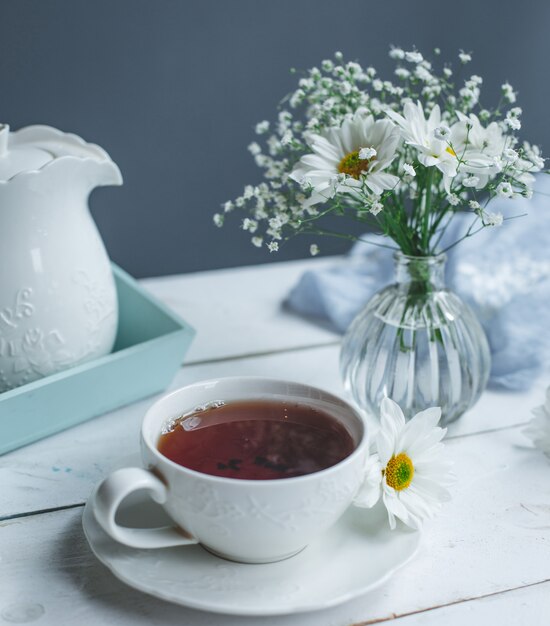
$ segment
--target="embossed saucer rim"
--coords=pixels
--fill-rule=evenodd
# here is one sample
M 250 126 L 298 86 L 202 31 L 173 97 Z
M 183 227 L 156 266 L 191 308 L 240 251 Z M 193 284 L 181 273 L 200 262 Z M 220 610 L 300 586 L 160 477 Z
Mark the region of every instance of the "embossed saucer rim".
M 190 608 L 228 615 L 253 616 L 273 616 L 314 611 L 333 607 L 361 596 L 383 584 L 399 569 L 408 563 L 417 553 L 422 538 L 419 532 L 397 531 L 396 540 L 407 538 L 398 561 L 387 566 L 381 574 L 364 584 L 357 582 L 357 577 L 347 591 L 341 591 L 315 598 L 311 598 L 307 591 L 294 592 L 298 597 L 290 599 L 278 597 L 276 588 L 272 597 L 270 593 L 263 605 L 259 606 L 252 592 L 240 598 L 239 602 L 231 601 L 233 590 L 213 590 L 210 597 L 197 600 L 193 589 L 173 591 L 166 591 L 162 583 L 150 580 L 144 582 L 136 573 L 137 566 L 126 570 L 116 560 L 116 548 L 126 553 L 135 564 L 139 564 L 141 551 L 117 544 L 107 536 L 99 526 L 89 502 L 83 511 L 83 530 L 93 553 L 117 578 L 131 587 L 158 598 Z M 314 558 L 310 558 L 316 550 L 319 557 L 322 540 L 318 541 L 300 553 L 284 561 L 272 564 L 250 565 L 235 563 L 219 558 L 198 546 L 177 548 L 181 552 L 193 549 L 195 558 L 200 554 L 205 555 L 199 559 L 206 565 L 209 577 L 215 579 L 218 574 L 228 569 L 232 577 L 246 579 L 244 572 L 254 571 L 254 579 L 261 583 L 263 577 L 268 585 L 274 566 L 283 571 L 280 579 L 285 579 L 284 573 L 285 563 L 289 574 L 299 566 L 307 570 L 308 560 L 311 561 L 309 574 L 315 577 Z M 156 553 L 158 563 L 162 568 L 163 552 L 171 561 L 175 558 L 173 549 L 163 550 L 148 550 L 146 554 Z M 342 520 L 326 533 L 328 538 L 342 535 Z M 359 545 L 355 559 L 363 563 L 365 548 Z M 338 568 L 333 556 L 323 554 L 323 558 L 330 561 L 337 574 Z M 115 547 L 114 554 L 112 549 L 102 550 L 100 541 L 106 541 Z M 359 510 L 350 509 L 344 516 L 359 515 Z M 191 570 L 191 565 L 182 560 L 182 571 Z M 250 604 L 246 604 L 246 597 L 250 597 Z

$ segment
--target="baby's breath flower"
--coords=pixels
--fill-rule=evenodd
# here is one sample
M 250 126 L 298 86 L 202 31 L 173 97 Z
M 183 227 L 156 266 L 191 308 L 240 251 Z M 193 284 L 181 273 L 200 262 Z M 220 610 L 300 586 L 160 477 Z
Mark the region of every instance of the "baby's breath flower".
M 258 225 L 257 221 L 248 218 L 244 218 L 242 224 L 242 229 L 251 233 L 254 233 L 257 229 Z
M 224 216 L 221 214 L 217 213 L 213 215 L 213 221 L 215 225 L 216 226 L 220 228 L 223 226 L 224 222 Z
M 521 127 L 521 123 L 519 117 L 523 110 L 519 107 L 514 107 L 507 112 L 505 122 L 511 129 L 515 130 L 519 130 Z
M 412 63 L 418 64 L 422 62 L 423 61 L 423 57 L 421 53 L 417 51 L 407 51 L 409 52 L 405 52 L 405 60 Z
M 360 148 L 358 155 L 359 160 L 369 160 L 373 158 L 377 155 L 377 150 L 371 147 Z
M 503 96 L 509 103 L 515 103 L 516 101 L 516 94 L 512 86 L 507 82 L 503 84 L 502 84 L 501 88 Z
M 330 72 L 332 71 L 334 67 L 334 63 L 330 60 L 328 59 L 324 59 L 321 64 L 321 68 L 326 72 Z
M 319 254 L 320 250 L 318 245 L 316 244 L 311 244 L 310 247 L 310 254 L 311 256 L 315 256 Z
M 279 245 L 277 241 L 272 241 L 267 244 L 267 246 L 269 251 L 272 252 L 277 252 L 279 249 Z
M 293 140 L 293 135 L 292 131 L 288 130 L 287 130 L 281 138 L 280 143 L 283 146 L 290 144 Z
M 234 205 L 233 202 L 229 201 L 228 201 L 223 204 L 223 209 L 225 213 L 229 213 L 230 212 L 234 209 Z
M 445 67 L 443 70 L 443 73 L 446 78 L 450 78 L 451 77 L 453 73 L 451 69 L 449 67 Z
M 501 197 L 508 198 L 513 198 L 513 190 L 512 185 L 508 182 L 504 181 L 504 182 L 499 183 L 496 189 L 496 194 Z
M 434 129 L 433 133 L 436 139 L 446 141 L 449 139 L 451 133 L 449 127 L 443 124 Z
M 477 211 L 481 208 L 479 203 L 478 202 L 474 200 L 470 200 L 469 203 L 469 207 L 475 211 Z
M 509 162 L 513 162 L 517 160 L 519 155 L 518 154 L 514 149 L 510 148 L 506 148 L 503 152 L 503 156 L 505 160 Z
M 405 53 L 402 49 L 397 47 L 391 46 L 389 54 L 390 58 L 394 59 L 401 60 L 405 58 Z
M 358 74 L 362 72 L 362 68 L 361 67 L 358 63 L 354 62 L 348 62 L 346 66 L 346 68 L 350 74 Z
M 472 55 L 461 50 L 459 53 L 458 57 L 461 63 L 465 64 L 471 61 L 472 59 Z
M 450 193 L 452 194 L 448 194 L 446 198 L 448 203 L 452 206 L 456 206 L 460 203 L 460 199 L 456 194 Z
M 299 88 L 292 95 L 289 100 L 289 103 L 292 108 L 295 108 L 304 100 L 305 96 L 303 89 Z
M 345 96 L 345 95 L 349 95 L 349 94 L 352 90 L 352 89 L 351 85 L 347 82 L 345 82 L 341 84 L 340 89 L 340 93 Z
M 503 222 L 503 217 L 502 213 L 498 212 L 494 213 L 489 211 L 488 213 L 484 213 L 483 218 L 483 222 L 485 226 L 496 227 L 500 227 Z
M 405 68 L 401 67 L 398 67 L 395 71 L 395 75 L 402 79 L 404 79 L 409 78 L 411 74 L 410 71 Z
M 269 129 L 269 121 L 265 120 L 264 120 L 256 124 L 255 130 L 256 134 L 260 135 L 266 133 Z
M 263 244 L 263 238 L 258 236 L 254 236 L 256 237 L 252 237 L 251 241 L 254 246 L 258 248 L 261 248 Z
M 374 79 L 372 83 L 373 89 L 378 92 L 383 90 L 384 84 L 383 86 L 383 81 L 382 81 L 378 79 Z
M 418 65 L 415 70 L 415 73 L 416 77 L 425 82 L 429 82 L 434 79 L 433 78 L 432 74 L 424 67 L 422 65 Z
M 375 216 L 379 214 L 383 209 L 384 208 L 382 203 L 378 200 L 376 200 L 370 205 L 369 210 L 370 213 Z
M 471 109 L 477 104 L 479 97 L 480 92 L 478 88 L 474 87 L 466 87 L 459 90 L 459 94 L 466 102 L 467 107 Z
M 490 119 L 491 115 L 490 111 L 489 111 L 486 109 L 482 109 L 479 113 L 479 119 L 482 121 L 486 121 Z
M 479 184 L 480 180 L 481 179 L 477 176 L 470 176 L 465 179 L 462 181 L 463 186 L 468 187 L 475 187 Z

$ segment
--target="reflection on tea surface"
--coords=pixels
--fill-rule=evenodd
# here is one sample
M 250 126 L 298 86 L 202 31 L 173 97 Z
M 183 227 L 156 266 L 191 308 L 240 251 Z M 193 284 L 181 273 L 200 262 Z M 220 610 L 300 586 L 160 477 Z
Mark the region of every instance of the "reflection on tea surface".
M 196 471 L 212 475 L 234 478 L 260 480 L 296 477 L 322 470 L 336 464 L 351 454 L 355 447 L 354 441 L 346 429 L 335 417 L 316 407 L 293 402 L 286 402 L 271 400 L 231 402 L 227 404 L 220 402 L 209 405 L 208 409 L 189 414 L 171 422 L 169 427 L 161 434 L 158 444 L 159 451 L 170 460 Z

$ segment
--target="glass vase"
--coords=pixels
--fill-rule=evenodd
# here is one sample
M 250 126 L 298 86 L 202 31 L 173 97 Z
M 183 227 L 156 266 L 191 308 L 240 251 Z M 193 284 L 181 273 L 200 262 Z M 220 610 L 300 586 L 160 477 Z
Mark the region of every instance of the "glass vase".
M 453 421 L 476 403 L 487 383 L 490 370 L 490 351 L 484 331 L 474 313 L 456 294 L 445 288 L 445 254 L 428 257 L 410 257 L 399 252 L 395 254 L 396 270 L 396 282 L 378 292 L 354 320 L 344 338 L 341 350 L 340 365 L 345 385 L 355 400 L 367 413 L 379 417 L 379 409 L 382 398 L 388 396 L 400 405 L 408 420 L 417 412 L 432 406 L 441 406 L 443 424 Z

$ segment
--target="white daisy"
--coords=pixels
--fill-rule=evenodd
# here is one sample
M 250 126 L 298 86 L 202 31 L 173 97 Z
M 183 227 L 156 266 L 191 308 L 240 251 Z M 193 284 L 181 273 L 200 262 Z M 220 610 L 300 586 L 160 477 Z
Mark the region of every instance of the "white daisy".
M 425 519 L 432 518 L 440 508 L 442 502 L 451 499 L 447 487 L 454 483 L 450 468 L 450 463 L 444 452 L 445 446 L 440 442 L 447 430 L 437 426 L 441 413 L 440 407 L 430 408 L 415 415 L 410 421 L 406 422 L 402 411 L 396 403 L 388 398 L 384 398 L 381 405 L 381 427 L 374 441 L 375 452 L 367 461 L 365 469 L 365 480 L 354 501 L 355 505 L 370 508 L 376 503 L 381 495 L 388 513 L 390 528 L 395 528 L 397 518 L 410 527 L 419 528 Z
M 524 432 L 545 455 L 550 459 L 550 386 L 546 392 L 545 404 L 535 408 L 531 411 L 535 417 L 530 421 Z
M 393 188 L 399 181 L 398 177 L 385 172 L 393 160 L 400 140 L 399 130 L 388 120 L 376 120 L 371 116 L 356 115 L 351 119 L 345 120 L 339 128 L 329 128 L 321 135 L 311 133 L 307 135 L 307 141 L 313 152 L 302 157 L 290 175 L 291 179 L 312 189 L 311 196 L 302 203 L 306 208 L 315 204 L 325 202 L 339 193 L 349 194 L 358 198 L 359 191 L 381 195 L 383 191 Z M 369 159 L 360 157 L 373 153 L 374 150 L 376 155 Z
M 403 116 L 388 109 L 387 114 L 401 129 L 405 142 L 418 150 L 418 160 L 427 167 L 435 166 L 443 173 L 446 191 L 450 189 L 450 181 L 457 173 L 458 160 L 455 152 L 448 142 L 436 137 L 436 130 L 439 134 L 442 128 L 439 104 L 433 107 L 427 120 L 420 102 L 415 103 L 409 102 L 404 104 Z

